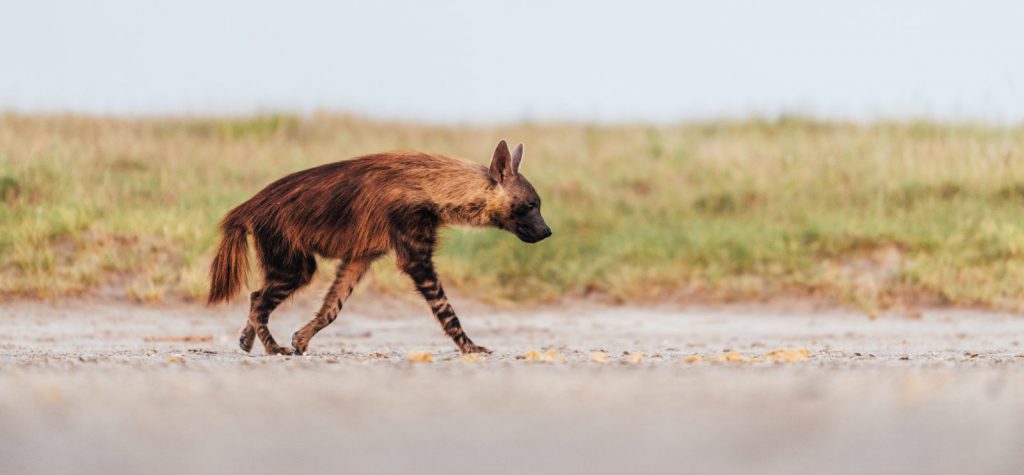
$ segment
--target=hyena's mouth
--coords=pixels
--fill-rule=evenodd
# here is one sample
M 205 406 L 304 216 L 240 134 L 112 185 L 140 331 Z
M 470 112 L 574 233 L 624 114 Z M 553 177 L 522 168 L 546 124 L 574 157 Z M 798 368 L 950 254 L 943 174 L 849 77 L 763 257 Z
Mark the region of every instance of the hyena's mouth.
M 542 229 L 538 230 L 522 226 L 516 226 L 515 231 L 516 236 L 521 240 L 527 243 L 535 243 L 545 239 L 552 235 L 552 231 L 546 224 Z

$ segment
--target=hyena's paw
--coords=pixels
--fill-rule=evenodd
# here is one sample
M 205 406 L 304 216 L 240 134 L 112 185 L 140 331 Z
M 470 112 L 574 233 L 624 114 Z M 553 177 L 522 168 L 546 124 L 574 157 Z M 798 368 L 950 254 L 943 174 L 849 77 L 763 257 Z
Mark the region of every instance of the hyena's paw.
M 489 354 L 493 352 L 488 348 L 471 343 L 469 343 L 460 348 L 460 350 L 463 354 L 480 353 L 485 354 Z
M 253 346 L 255 337 L 255 331 L 252 327 L 247 325 L 247 326 L 243 328 L 239 337 L 239 347 L 246 353 L 250 352 Z
M 277 355 L 288 356 L 296 354 L 292 348 L 278 347 L 268 348 L 267 347 L 266 352 L 269 355 Z
M 308 348 L 309 338 L 304 338 L 300 336 L 300 332 L 298 331 L 293 334 L 291 345 L 295 355 L 301 355 L 305 353 Z

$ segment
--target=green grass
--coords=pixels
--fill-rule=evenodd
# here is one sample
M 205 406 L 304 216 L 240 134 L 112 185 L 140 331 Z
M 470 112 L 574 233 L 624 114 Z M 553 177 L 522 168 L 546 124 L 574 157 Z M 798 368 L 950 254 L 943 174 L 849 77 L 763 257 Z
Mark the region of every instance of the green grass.
M 447 127 L 370 121 L 340 116 L 121 120 L 83 117 L 6 115 L 0 121 L 0 295 L 49 298 L 104 289 L 143 300 L 203 298 L 219 217 L 275 178 L 309 166 L 382 150 L 419 149 L 458 155 L 485 163 L 498 138 L 527 144 L 523 170 L 544 198 L 543 213 L 556 233 L 552 239 L 531 246 L 497 230 L 447 230 L 437 262 L 447 286 L 484 301 L 534 303 L 593 295 L 615 301 L 732 301 L 812 294 L 874 309 L 920 301 L 1017 309 L 1024 293 L 1024 129 L 920 123 L 859 125 L 820 123 L 794 119 L 654 127 L 528 124 L 488 127 Z M 376 266 L 369 284 L 385 292 L 412 288 L 387 261 Z

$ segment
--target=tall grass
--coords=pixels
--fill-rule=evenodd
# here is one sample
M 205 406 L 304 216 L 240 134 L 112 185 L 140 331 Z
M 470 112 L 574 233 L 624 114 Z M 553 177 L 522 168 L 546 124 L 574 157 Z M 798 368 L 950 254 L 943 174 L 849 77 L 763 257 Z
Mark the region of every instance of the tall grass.
M 0 117 L 0 285 L 1 295 L 44 297 L 100 291 L 145 300 L 173 297 L 202 298 L 220 216 L 277 177 L 309 166 L 382 150 L 422 149 L 462 156 L 485 163 L 498 138 L 527 144 L 523 170 L 544 198 L 543 212 L 555 232 L 554 238 L 532 246 L 496 230 L 447 230 L 437 262 L 448 287 L 489 302 L 541 302 L 592 295 L 616 301 L 764 299 L 782 295 L 821 295 L 873 309 L 922 299 L 955 304 L 1016 308 L 1024 293 L 1024 129 L 920 123 L 859 125 L 793 120 L 698 124 L 665 127 L 528 124 L 488 127 L 448 127 L 372 121 L 340 116 L 270 116 L 216 119 L 123 119 L 9 115 Z M 410 286 L 387 262 L 376 266 L 370 285 L 385 291 Z

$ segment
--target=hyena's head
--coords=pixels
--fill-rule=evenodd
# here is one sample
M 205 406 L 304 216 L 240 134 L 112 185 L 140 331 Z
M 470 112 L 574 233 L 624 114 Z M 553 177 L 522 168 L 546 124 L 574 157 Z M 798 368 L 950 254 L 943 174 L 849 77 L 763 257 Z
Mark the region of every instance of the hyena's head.
M 519 174 L 519 166 L 523 157 L 523 144 L 518 145 L 511 154 L 505 141 L 501 141 L 496 148 L 489 169 L 489 174 L 492 184 L 488 198 L 487 209 L 491 223 L 498 228 L 511 232 L 524 242 L 533 243 L 540 241 L 552 235 L 552 231 L 545 222 L 540 212 L 541 201 L 538 195 L 526 178 Z

